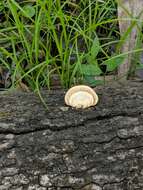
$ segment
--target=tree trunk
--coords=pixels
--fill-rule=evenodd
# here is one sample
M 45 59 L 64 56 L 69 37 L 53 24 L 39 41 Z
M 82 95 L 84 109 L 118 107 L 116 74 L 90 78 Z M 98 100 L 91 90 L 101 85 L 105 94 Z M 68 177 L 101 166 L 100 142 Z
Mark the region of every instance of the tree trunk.
M 83 110 L 75 110 L 64 105 L 64 91 L 54 91 L 50 92 L 44 91 L 42 94 L 48 105 L 48 110 L 44 109 L 38 97 L 32 93 L 23 93 L 19 92 L 13 93 L 0 92 L 0 190 L 71 190 L 75 189 L 80 190 L 143 190 L 143 92 L 142 83 L 133 82 L 131 83 L 128 82 L 125 86 L 116 84 L 111 87 L 100 88 L 96 89 L 100 100 L 97 106 Z
M 128 30 L 130 30 L 129 34 L 126 36 L 123 44 L 121 47 L 121 53 L 125 53 L 131 51 L 132 51 L 136 48 L 140 48 L 141 47 L 136 47 L 137 37 L 140 32 L 141 35 L 142 31 L 142 27 L 143 11 L 143 0 L 117 0 L 118 2 L 118 11 L 119 25 L 121 36 L 121 40 L 122 38 Z M 119 66 L 118 73 L 119 78 L 127 78 L 130 74 L 132 75 L 135 71 L 136 60 L 134 60 L 134 53 L 130 53 L 125 60 L 124 63 Z M 136 21 L 134 20 L 137 19 Z

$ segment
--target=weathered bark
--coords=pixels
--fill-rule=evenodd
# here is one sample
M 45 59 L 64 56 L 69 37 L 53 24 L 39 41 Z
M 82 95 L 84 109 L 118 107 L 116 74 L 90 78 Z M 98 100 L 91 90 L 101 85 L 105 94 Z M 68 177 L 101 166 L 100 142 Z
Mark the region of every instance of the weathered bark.
M 131 82 L 124 85 L 112 85 L 112 87 L 98 88 L 97 91 L 100 99 L 99 104 L 95 107 L 84 110 L 75 110 L 64 105 L 64 91 L 43 92 L 44 97 L 47 102 L 49 110 L 45 111 L 38 97 L 32 93 L 0 93 L 0 190 L 66 190 L 70 190 L 74 189 L 81 190 L 143 190 L 143 92 L 142 83 Z
M 119 25 L 121 36 L 121 37 L 124 36 L 128 29 L 130 28 L 131 31 L 129 33 L 125 38 L 125 42 L 123 44 L 121 48 L 121 52 L 123 53 L 132 51 L 136 48 L 140 48 L 141 47 L 136 47 L 136 43 L 138 34 L 142 32 L 142 28 L 143 12 L 143 0 L 117 0 L 118 4 L 118 11 Z M 124 79 L 128 77 L 130 75 L 128 74 L 133 74 L 135 71 L 135 63 L 136 65 L 134 58 L 134 53 L 130 53 L 125 60 L 124 63 L 119 66 L 118 73 L 119 78 L 123 78 Z M 137 19 L 136 21 L 134 20 Z

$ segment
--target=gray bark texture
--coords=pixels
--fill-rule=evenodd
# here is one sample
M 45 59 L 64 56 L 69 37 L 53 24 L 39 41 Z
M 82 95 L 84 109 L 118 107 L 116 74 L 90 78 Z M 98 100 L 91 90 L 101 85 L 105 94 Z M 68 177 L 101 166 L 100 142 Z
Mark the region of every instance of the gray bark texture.
M 143 190 L 143 90 L 141 82 L 128 82 L 125 84 L 115 84 L 105 87 L 96 88 L 100 100 L 97 106 L 83 110 L 78 110 L 68 107 L 64 103 L 64 91 L 43 91 L 42 94 L 48 105 L 48 110 L 45 109 L 37 96 L 33 93 L 13 92 L 14 93 L 0 92 L 0 190 L 91 190 Z

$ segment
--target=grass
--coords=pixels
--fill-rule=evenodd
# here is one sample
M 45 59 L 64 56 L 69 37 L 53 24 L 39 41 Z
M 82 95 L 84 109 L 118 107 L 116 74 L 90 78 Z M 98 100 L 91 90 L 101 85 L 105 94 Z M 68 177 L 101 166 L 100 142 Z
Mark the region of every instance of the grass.
M 81 0 L 77 3 L 71 0 L 52 0 L 22 1 L 18 4 L 16 0 L 9 0 L 0 4 L 3 20 L 0 29 L 0 65 L 7 70 L 10 74 L 11 83 L 10 88 L 16 88 L 21 83 L 31 90 L 36 91 L 40 94 L 40 89 L 45 88 L 50 89 L 51 85 L 52 77 L 54 74 L 58 75 L 62 87 L 67 88 L 74 84 L 83 83 L 88 83 L 91 85 L 95 85 L 99 82 L 94 80 L 94 76 L 109 74 L 116 70 L 118 65 L 121 64 L 126 55 L 133 52 L 126 52 L 122 54 L 118 51 L 122 44 L 128 37 L 128 33 L 130 33 L 134 25 L 137 24 L 136 19 L 125 35 L 120 39 L 117 16 L 116 2 L 112 0 L 101 1 L 93 0 Z M 138 40 L 137 46 L 134 52 L 141 52 L 140 43 L 142 39 L 142 34 L 141 31 Z

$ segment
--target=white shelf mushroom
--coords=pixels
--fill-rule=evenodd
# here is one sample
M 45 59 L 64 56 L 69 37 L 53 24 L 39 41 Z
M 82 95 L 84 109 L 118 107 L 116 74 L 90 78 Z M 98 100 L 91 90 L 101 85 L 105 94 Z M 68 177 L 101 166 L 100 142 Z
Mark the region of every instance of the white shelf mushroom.
M 96 105 L 98 101 L 98 97 L 96 93 L 93 89 L 88 86 L 84 85 L 78 85 L 73 87 L 68 90 L 65 96 L 65 103 L 70 106 L 72 107 L 79 108 L 89 108 L 87 107 L 95 106 Z

